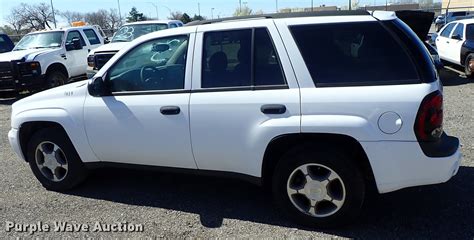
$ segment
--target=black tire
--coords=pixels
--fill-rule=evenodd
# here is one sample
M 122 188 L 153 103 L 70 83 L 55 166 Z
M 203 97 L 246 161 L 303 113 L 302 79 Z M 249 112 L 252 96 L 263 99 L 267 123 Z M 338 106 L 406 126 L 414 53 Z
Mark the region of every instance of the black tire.
M 365 183 L 361 174 L 357 167 L 351 160 L 348 155 L 337 149 L 325 148 L 309 144 L 303 146 L 295 147 L 282 156 L 276 167 L 272 181 L 272 189 L 275 202 L 279 210 L 297 223 L 306 226 L 321 228 L 327 228 L 342 225 L 349 222 L 359 215 L 362 207 L 365 195 Z M 345 199 L 339 209 L 335 211 L 332 215 L 321 217 L 316 217 L 302 212 L 291 201 L 287 191 L 287 184 L 290 176 L 296 168 L 309 163 L 315 163 L 326 167 L 337 173 L 342 181 L 345 189 Z
M 474 60 L 474 54 L 472 53 L 471 53 L 467 55 L 464 63 L 464 68 L 465 74 L 467 78 L 472 78 L 470 79 L 474 78 L 474 75 L 469 66 L 469 62 L 472 60 Z
M 47 72 L 46 78 L 45 85 L 46 83 L 45 89 L 48 89 L 56 87 L 64 84 L 67 80 L 67 76 L 63 73 L 60 71 L 53 71 L 48 73 Z
M 27 159 L 32 170 L 35 176 L 46 189 L 56 191 L 63 191 L 71 189 L 83 182 L 87 176 L 87 170 L 76 151 L 70 140 L 63 130 L 58 128 L 46 128 L 38 131 L 33 135 L 28 144 L 27 155 Z M 53 181 L 46 177 L 41 171 L 37 163 L 36 152 L 38 146 L 45 142 L 50 142 L 56 144 L 60 149 L 66 160 L 67 166 L 67 171 L 62 180 L 58 181 Z

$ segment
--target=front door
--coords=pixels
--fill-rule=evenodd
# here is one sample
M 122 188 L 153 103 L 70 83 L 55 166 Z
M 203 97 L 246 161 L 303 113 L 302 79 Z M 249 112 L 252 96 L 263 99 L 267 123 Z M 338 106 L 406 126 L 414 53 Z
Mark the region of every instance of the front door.
M 191 145 L 189 125 L 190 74 L 185 73 L 191 70 L 191 57 L 187 58 L 188 47 L 193 45 L 193 33 L 176 36 L 159 38 L 144 42 L 123 55 L 114 64 L 107 72 L 105 80 L 111 91 L 111 96 L 97 97 L 88 96 L 85 101 L 84 114 L 86 130 L 90 145 L 100 161 L 186 168 L 196 168 L 191 149 Z
M 456 24 L 457 23 L 449 23 L 447 26 L 442 29 L 440 34 L 436 39 L 436 45 L 438 52 L 439 55 L 441 59 L 450 61 L 449 55 L 449 50 L 450 36 Z
M 83 49 L 73 49 L 66 52 L 66 56 L 67 66 L 70 77 L 74 77 L 85 74 L 87 66 L 87 56 L 88 54 L 87 45 L 81 33 L 77 30 L 74 30 L 67 33 L 66 41 L 66 45 L 71 44 L 74 39 L 79 39 L 81 43 Z
M 460 60 L 461 55 L 461 48 L 465 40 L 464 31 L 464 24 L 460 23 L 458 23 L 455 27 L 450 37 L 451 39 L 448 40 L 447 54 L 449 59 L 449 61 L 453 62 L 460 65 L 461 59 Z

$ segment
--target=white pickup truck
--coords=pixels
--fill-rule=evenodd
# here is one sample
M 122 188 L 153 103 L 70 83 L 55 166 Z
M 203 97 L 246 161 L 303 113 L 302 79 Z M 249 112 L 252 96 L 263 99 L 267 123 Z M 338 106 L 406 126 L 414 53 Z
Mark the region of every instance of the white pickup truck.
M 181 27 L 184 26 L 182 22 L 178 20 L 152 20 L 148 21 L 143 21 L 124 24 L 124 25 L 120 27 L 114 35 L 110 43 L 92 50 L 88 55 L 87 58 L 88 65 L 87 70 L 87 77 L 92 78 L 103 65 L 111 58 L 121 49 L 127 45 L 128 43 L 141 36 L 149 33 L 166 29 Z
M 96 27 L 88 26 L 82 26 L 80 27 L 72 27 L 53 30 L 33 32 L 24 36 L 11 52 L 4 53 L 0 54 L 0 94 L 4 95 L 13 93 L 15 94 L 26 90 L 31 91 L 41 90 L 61 85 L 68 82 L 69 79 L 81 77 L 85 76 L 87 65 L 87 54 L 92 50 L 104 44 L 104 39 Z

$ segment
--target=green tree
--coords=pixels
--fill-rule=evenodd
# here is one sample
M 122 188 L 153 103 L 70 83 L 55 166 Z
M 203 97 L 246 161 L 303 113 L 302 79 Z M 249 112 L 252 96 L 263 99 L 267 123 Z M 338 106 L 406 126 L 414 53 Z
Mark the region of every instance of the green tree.
M 193 18 L 190 20 L 195 21 L 201 21 L 206 19 L 202 16 L 200 15 L 196 15 L 196 13 Z
M 143 21 L 147 20 L 147 18 L 144 14 L 137 11 L 136 7 L 132 7 L 131 11 L 130 11 L 128 16 L 126 17 L 127 21 L 128 22 L 132 22 Z

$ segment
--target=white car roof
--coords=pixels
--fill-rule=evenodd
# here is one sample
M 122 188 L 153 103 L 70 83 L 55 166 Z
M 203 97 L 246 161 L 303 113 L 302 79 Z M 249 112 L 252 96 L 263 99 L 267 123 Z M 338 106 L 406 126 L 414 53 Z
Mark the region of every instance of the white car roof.
M 469 24 L 474 23 L 474 19 L 461 19 L 463 20 L 458 20 L 450 22 L 451 23 L 458 23 Z

